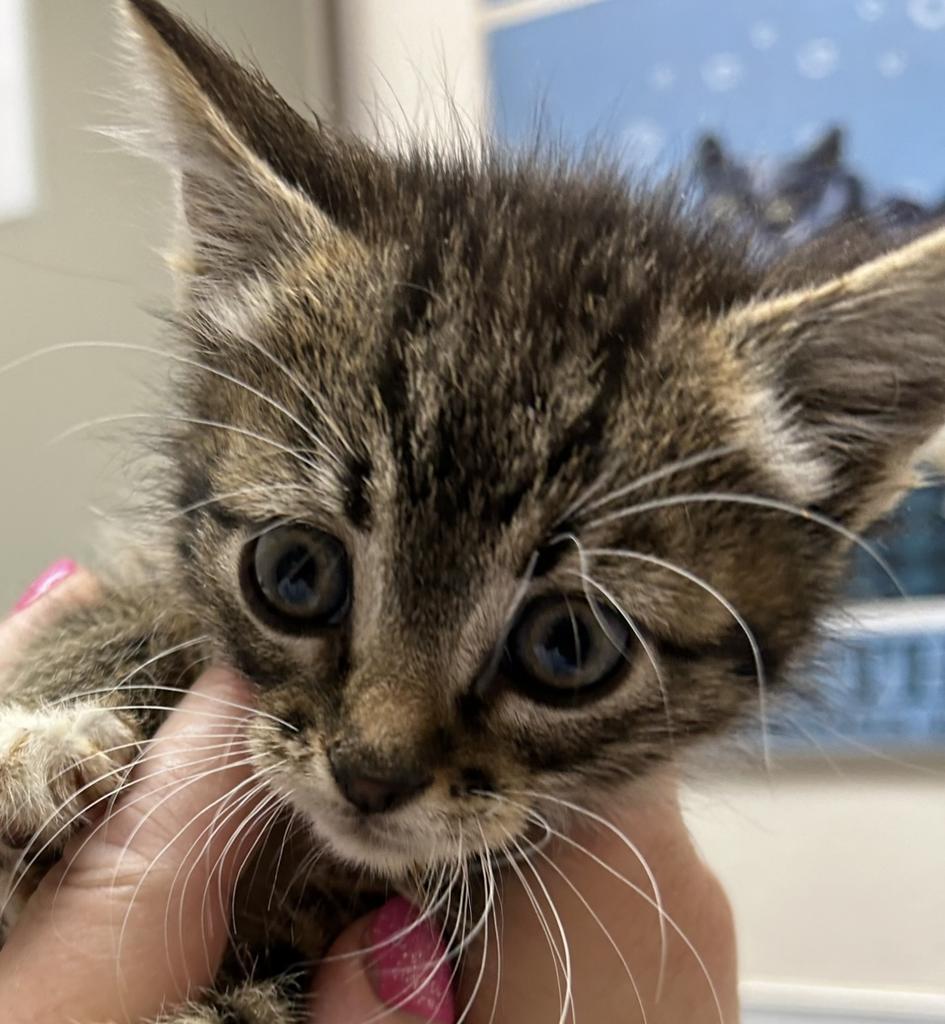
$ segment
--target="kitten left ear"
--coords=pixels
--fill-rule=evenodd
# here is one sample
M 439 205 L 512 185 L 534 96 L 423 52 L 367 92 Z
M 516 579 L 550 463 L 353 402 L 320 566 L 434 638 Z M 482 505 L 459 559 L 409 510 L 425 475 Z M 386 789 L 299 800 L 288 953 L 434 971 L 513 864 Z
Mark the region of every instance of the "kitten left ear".
M 912 482 L 911 472 L 917 452 L 945 422 L 945 229 L 939 229 L 820 285 L 748 305 L 725 316 L 720 326 L 730 342 L 767 378 L 765 382 L 782 395 L 810 449 L 826 460 L 832 474 L 827 505 L 859 527 L 883 514 Z
M 374 156 L 363 146 L 336 138 L 326 127 L 310 123 L 291 108 L 259 73 L 248 70 L 156 0 L 118 0 L 132 69 L 144 109 L 135 114 L 141 128 L 133 133 L 151 153 L 169 165 L 177 180 L 198 275 L 226 279 L 259 267 L 267 258 L 279 256 L 294 244 L 306 244 L 341 227 L 353 226 L 367 190 L 364 180 L 374 172 Z

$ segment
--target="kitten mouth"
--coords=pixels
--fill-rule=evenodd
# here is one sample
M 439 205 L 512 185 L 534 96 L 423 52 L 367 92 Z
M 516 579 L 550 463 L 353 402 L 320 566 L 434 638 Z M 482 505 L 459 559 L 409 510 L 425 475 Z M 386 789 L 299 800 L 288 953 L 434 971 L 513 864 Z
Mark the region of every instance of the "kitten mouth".
M 459 816 L 449 828 L 414 807 L 375 815 L 364 815 L 348 804 L 316 791 L 293 788 L 288 794 L 298 814 L 305 820 L 314 836 L 330 855 L 345 863 L 373 872 L 389 880 L 429 868 L 438 863 L 457 863 L 458 859 L 466 860 L 472 869 L 482 860 L 497 865 L 527 859 L 543 848 L 552 836 L 546 828 L 530 822 L 525 829 L 496 821 L 493 814 Z
M 496 869 L 530 860 L 539 854 L 553 838 L 553 833 L 547 828 L 534 823 L 517 836 L 514 844 L 489 844 L 484 848 L 472 848 L 467 843 L 465 849 L 454 840 L 448 841 L 444 838 L 426 838 L 416 829 L 391 821 L 352 815 L 343 820 L 326 820 L 323 815 L 313 827 L 337 854 L 385 874 L 401 874 L 418 869 L 428 869 L 434 864 L 444 860 L 455 864 L 458 856 L 465 860 L 470 870 L 481 873 L 487 863 Z
M 411 830 L 390 820 L 373 818 L 333 808 L 322 808 L 315 812 L 308 808 L 305 815 L 314 833 L 339 859 L 376 871 L 385 876 L 400 875 L 428 863 L 429 851 L 418 837 L 417 830 Z

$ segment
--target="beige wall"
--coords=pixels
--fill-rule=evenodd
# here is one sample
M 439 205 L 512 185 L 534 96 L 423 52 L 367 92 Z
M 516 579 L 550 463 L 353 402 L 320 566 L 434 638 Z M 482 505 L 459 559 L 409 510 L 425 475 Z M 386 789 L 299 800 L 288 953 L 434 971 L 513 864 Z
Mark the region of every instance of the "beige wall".
M 941 998 L 938 1019 L 945 1020 L 945 766 L 941 759 L 917 763 L 914 768 L 898 767 L 875 758 L 830 764 L 821 760 L 766 775 L 760 767 L 692 786 L 687 796 L 688 819 L 707 860 L 715 867 L 731 894 L 739 929 L 742 970 L 746 979 L 810 985 L 938 993 Z
M 147 311 L 165 305 L 169 285 L 157 251 L 166 237 L 168 214 L 166 180 L 157 168 L 115 151 L 117 147 L 87 129 L 108 123 L 115 106 L 106 97 L 121 88 L 121 77 L 112 65 L 114 20 L 106 0 L 32 0 L 28 5 L 40 202 L 34 215 L 15 223 L 0 223 L 0 364 L 45 346 L 83 339 L 149 343 L 158 329 Z M 53 356 L 0 377 L 0 455 L 2 551 L 0 566 L 0 608 L 8 606 L 34 573 L 62 554 L 88 558 L 96 524 L 88 505 L 108 506 L 125 469 L 124 427 L 114 429 L 117 445 L 101 444 L 101 430 L 48 448 L 47 439 L 81 420 L 133 410 L 140 395 L 167 372 L 158 360 L 85 351 Z M 178 6 L 212 28 L 236 50 L 250 51 L 291 100 L 325 109 L 330 97 L 329 45 L 321 0 L 186 0 Z
M 337 64 L 337 83 L 341 109 L 346 125 L 360 134 L 387 143 L 418 136 L 444 143 L 476 134 L 488 118 L 487 51 L 481 4 L 476 0 L 342 0 L 334 6 L 339 50 L 343 55 Z

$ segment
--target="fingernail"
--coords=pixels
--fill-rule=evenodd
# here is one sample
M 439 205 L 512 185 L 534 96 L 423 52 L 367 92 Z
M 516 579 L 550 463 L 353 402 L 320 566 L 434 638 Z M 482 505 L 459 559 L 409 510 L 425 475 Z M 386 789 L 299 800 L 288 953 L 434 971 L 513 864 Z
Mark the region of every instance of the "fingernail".
M 399 897 L 388 902 L 374 917 L 370 929 L 370 945 L 376 947 L 367 956 L 369 973 L 377 996 L 387 1007 L 416 1017 L 431 1024 L 455 1024 L 455 1003 L 451 982 L 451 968 L 441 937 L 433 924 L 427 920 L 420 923 L 418 910 L 407 901 Z
M 30 585 L 14 607 L 14 612 L 21 612 L 33 604 L 78 570 L 78 565 L 70 559 L 61 559 L 53 564 Z

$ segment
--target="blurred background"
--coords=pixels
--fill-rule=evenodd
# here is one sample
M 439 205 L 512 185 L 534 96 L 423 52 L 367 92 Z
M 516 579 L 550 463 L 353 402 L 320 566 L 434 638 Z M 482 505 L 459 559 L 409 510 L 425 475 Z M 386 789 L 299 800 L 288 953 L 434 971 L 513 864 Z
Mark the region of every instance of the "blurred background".
M 472 0 L 177 0 L 176 6 L 261 66 L 290 101 L 388 144 L 405 133 L 448 140 L 457 129 L 492 132 L 513 144 L 528 142 L 537 130 L 570 142 L 604 144 L 647 173 L 678 170 L 681 186 L 718 218 L 743 222 L 772 253 L 788 248 L 847 217 L 867 216 L 890 233 L 945 211 L 945 132 L 939 106 L 945 87 L 945 0 Z M 911 596 L 905 600 L 867 558 L 858 559 L 837 637 L 809 673 L 826 697 L 817 709 L 793 709 L 775 722 L 771 769 L 754 758 L 719 758 L 691 770 L 686 804 L 694 833 L 731 892 L 739 924 L 746 1019 L 754 1022 L 945 1021 L 945 526 L 941 487 L 916 490 L 876 542 Z M 123 87 L 113 64 L 113 20 L 106 0 L 0 0 L 0 365 L 73 341 L 152 343 L 159 333 L 152 314 L 168 304 L 169 282 L 159 254 L 170 228 L 167 182 L 159 169 L 122 154 L 90 129 L 114 120 L 114 97 Z M 61 555 L 90 559 L 104 513 L 118 501 L 131 474 L 121 426 L 106 443 L 95 426 L 52 445 L 49 441 L 74 425 L 141 409 L 168 371 L 162 361 L 139 354 L 81 348 L 37 357 L 0 374 L 0 467 L 3 537 L 0 606 L 6 607 L 39 569 Z

